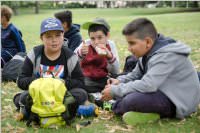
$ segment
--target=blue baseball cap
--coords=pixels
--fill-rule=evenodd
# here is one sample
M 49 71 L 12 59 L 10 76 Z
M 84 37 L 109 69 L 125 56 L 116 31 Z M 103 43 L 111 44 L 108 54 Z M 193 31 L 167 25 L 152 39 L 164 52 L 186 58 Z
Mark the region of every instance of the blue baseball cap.
M 40 35 L 41 35 L 46 32 L 48 31 L 57 30 L 64 32 L 64 31 L 61 21 L 55 18 L 48 18 L 44 20 L 43 20 L 41 24 L 40 31 Z

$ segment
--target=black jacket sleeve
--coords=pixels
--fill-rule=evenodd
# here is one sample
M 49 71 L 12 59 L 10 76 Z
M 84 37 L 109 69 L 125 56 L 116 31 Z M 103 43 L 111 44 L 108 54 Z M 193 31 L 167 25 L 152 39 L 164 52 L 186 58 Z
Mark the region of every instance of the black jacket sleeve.
M 21 74 L 19 76 L 17 82 L 18 87 L 23 90 L 28 90 L 28 88 L 31 82 L 37 78 L 31 75 L 33 75 L 33 65 L 29 58 L 27 56 L 26 58 L 23 65 Z
M 80 34 L 76 33 L 72 38 L 70 38 L 69 44 L 69 48 L 73 51 L 81 44 L 82 40 L 82 38 Z
M 71 77 L 66 76 L 66 80 L 65 80 L 66 82 L 65 83 L 67 87 L 68 90 L 70 90 L 74 88 L 84 88 L 84 77 L 82 71 L 80 67 L 79 63 L 78 61 L 74 69 L 71 74 Z

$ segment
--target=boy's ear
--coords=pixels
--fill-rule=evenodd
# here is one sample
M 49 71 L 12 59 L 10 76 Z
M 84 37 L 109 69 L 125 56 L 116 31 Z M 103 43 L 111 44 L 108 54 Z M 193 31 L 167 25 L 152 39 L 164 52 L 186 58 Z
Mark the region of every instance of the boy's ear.
M 40 37 L 41 40 L 43 40 L 42 35 Z
M 152 38 L 150 37 L 145 37 L 146 43 L 146 48 L 148 48 L 148 49 L 152 47 L 153 43 L 154 43 Z
M 68 26 L 67 22 L 63 22 L 62 24 L 64 28 L 68 28 Z

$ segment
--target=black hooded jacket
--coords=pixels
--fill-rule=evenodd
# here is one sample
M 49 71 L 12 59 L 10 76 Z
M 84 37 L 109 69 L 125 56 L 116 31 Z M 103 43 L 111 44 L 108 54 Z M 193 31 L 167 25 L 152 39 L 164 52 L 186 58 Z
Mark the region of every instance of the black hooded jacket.
M 65 41 L 67 41 L 68 47 L 70 49 L 73 51 L 81 44 L 82 38 L 80 34 L 80 25 L 76 24 L 74 24 L 70 27 L 69 31 L 65 32 L 64 35 Z

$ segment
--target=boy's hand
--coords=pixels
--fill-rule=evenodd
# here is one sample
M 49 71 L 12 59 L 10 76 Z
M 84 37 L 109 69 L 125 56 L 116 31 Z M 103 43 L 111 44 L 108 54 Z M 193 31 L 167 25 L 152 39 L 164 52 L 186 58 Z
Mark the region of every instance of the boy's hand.
M 111 95 L 111 85 L 107 85 L 101 93 L 102 93 L 102 95 L 101 100 L 104 101 L 108 101 L 112 99 L 113 99 Z
M 111 54 L 111 50 L 110 52 L 106 47 L 106 51 L 107 55 L 106 54 L 107 58 L 108 59 L 112 59 L 113 57 L 112 52 Z
M 120 82 L 118 79 L 110 78 L 107 80 L 107 85 L 112 85 L 110 84 L 114 85 L 118 85 Z
M 85 54 L 86 56 L 89 50 L 89 48 L 86 44 L 84 40 L 83 43 L 83 44 L 81 48 L 81 54 L 85 56 Z

